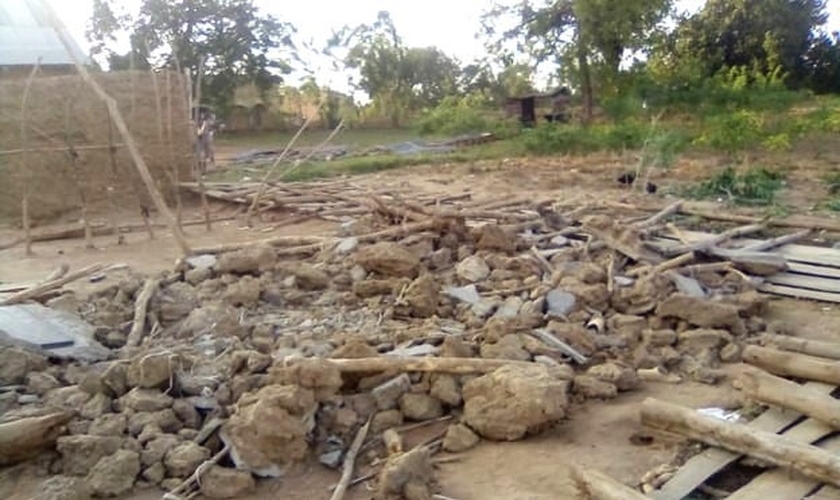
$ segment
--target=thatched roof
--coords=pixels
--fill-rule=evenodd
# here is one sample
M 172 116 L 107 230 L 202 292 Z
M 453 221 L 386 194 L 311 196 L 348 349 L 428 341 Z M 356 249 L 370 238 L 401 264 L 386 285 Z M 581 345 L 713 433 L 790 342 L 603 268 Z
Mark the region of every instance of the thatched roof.
M 42 66 L 69 65 L 73 63 L 49 22 L 48 10 L 44 4 L 45 0 L 0 0 L 0 66 L 30 66 L 35 64 L 40 57 Z M 79 59 L 83 61 L 87 59 L 77 44 L 73 41 L 74 51 Z

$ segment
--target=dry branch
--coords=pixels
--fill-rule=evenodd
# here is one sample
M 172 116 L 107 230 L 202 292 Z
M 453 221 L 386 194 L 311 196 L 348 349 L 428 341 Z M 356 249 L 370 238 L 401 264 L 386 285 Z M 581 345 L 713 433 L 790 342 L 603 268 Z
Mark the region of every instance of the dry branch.
M 368 421 L 360 428 L 355 437 L 349 450 L 344 459 L 342 474 L 338 483 L 332 495 L 330 500 L 339 500 L 343 499 L 351 481 L 355 465 L 356 457 L 366 437 L 373 419 L 368 419 Z
M 640 230 L 655 226 L 680 210 L 684 203 L 683 199 L 678 201 L 670 205 L 654 215 L 642 221 L 633 224 L 634 229 Z
M 785 335 L 765 334 L 762 339 L 765 345 L 775 346 L 784 350 L 825 358 L 840 360 L 840 344 L 830 342 L 811 340 Z
M 135 166 L 146 186 L 149 193 L 159 212 L 164 215 L 175 238 L 185 255 L 190 255 L 190 249 L 183 233 L 178 225 L 175 217 L 169 209 L 157 188 L 154 181 L 134 139 L 129 130 L 115 101 L 92 77 L 85 66 L 79 61 L 72 48 L 72 44 L 64 26 L 49 4 L 45 3 L 51 23 L 54 27 L 57 35 L 82 78 L 91 88 L 107 105 L 109 114 L 128 149 Z
M 464 374 L 486 373 L 491 372 L 501 367 L 510 365 L 534 367 L 538 365 L 530 362 L 494 359 L 466 358 L 449 357 L 445 358 L 428 357 L 422 358 L 381 357 L 377 358 L 339 359 L 329 359 L 328 362 L 334 365 L 342 372 L 349 373 L 390 371 L 401 372 L 418 372 Z
M 720 447 L 756 458 L 780 467 L 794 470 L 813 479 L 840 487 L 840 456 L 814 446 L 793 441 L 780 435 L 755 429 L 743 424 L 731 423 L 707 416 L 688 408 L 648 398 L 642 405 L 641 416 L 643 424 L 663 431 L 676 433 L 712 446 Z
M 572 466 L 572 475 L 575 481 L 584 497 L 593 500 L 650 500 L 650 498 L 639 492 L 594 469 L 589 469 L 579 465 Z
M 646 274 L 657 274 L 665 272 L 672 269 L 681 267 L 694 261 L 696 257 L 695 252 L 688 252 L 652 267 L 650 266 L 641 267 L 627 271 L 626 275 L 632 277 L 637 277 Z
M 802 222 L 793 220 L 769 219 L 743 215 L 729 214 L 724 211 L 711 212 L 704 210 L 682 207 L 679 212 L 680 214 L 704 218 L 709 220 L 713 220 L 746 224 L 755 224 L 759 223 L 774 227 L 782 227 L 802 229 L 823 230 L 833 232 L 840 232 L 840 223 L 824 220 L 814 220 L 807 222 Z
M 838 385 L 840 385 L 840 364 L 833 360 L 800 354 L 780 351 L 757 346 L 747 346 L 743 353 L 743 361 L 778 375 L 795 377 Z
M 764 241 L 756 243 L 739 248 L 742 251 L 754 251 L 752 252 L 766 251 L 771 249 L 798 241 L 810 235 L 813 231 L 810 229 L 806 229 L 790 234 L 781 236 Z
M 238 250 L 245 247 L 265 245 L 283 247 L 291 247 L 313 245 L 321 245 L 329 241 L 329 238 L 320 236 L 280 236 L 269 238 L 243 244 L 239 243 L 227 244 L 222 244 L 206 247 L 197 248 L 193 250 L 194 254 L 216 254 L 229 252 Z
M 758 223 L 731 229 L 707 239 L 699 241 L 694 243 L 674 246 L 669 247 L 665 250 L 668 255 L 675 255 L 690 252 L 706 251 L 730 239 L 758 232 L 766 229 L 766 224 Z
M 770 374 L 758 369 L 751 369 L 741 374 L 735 381 L 733 385 L 753 400 L 793 410 L 826 424 L 835 429 L 840 429 L 840 401 L 822 392 Z
M 0 301 L 0 305 L 9 305 L 18 304 L 37 297 L 45 293 L 63 286 L 68 283 L 85 277 L 100 271 L 105 267 L 101 264 L 94 264 L 56 280 L 46 282 L 10 296 L 4 300 Z
M 147 308 L 150 300 L 157 289 L 159 284 L 159 279 L 155 278 L 148 278 L 145 283 L 135 302 L 135 306 L 134 317 L 131 329 L 127 337 L 126 346 L 133 347 L 140 345 L 145 328 Z

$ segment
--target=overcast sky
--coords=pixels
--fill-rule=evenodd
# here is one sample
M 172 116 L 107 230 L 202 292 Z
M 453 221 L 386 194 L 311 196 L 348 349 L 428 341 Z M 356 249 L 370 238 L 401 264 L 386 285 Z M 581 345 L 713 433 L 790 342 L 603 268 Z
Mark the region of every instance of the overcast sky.
M 257 5 L 263 10 L 295 25 L 301 37 L 306 40 L 313 39 L 318 47 L 322 46 L 333 30 L 346 25 L 355 25 L 372 22 L 380 10 L 389 11 L 397 29 L 408 46 L 435 46 L 466 63 L 484 55 L 482 41 L 475 39 L 481 13 L 493 4 L 493 0 L 430 0 L 418 1 L 396 0 L 308 0 L 300 2 L 281 2 L 269 0 L 256 0 Z M 79 43 L 86 49 L 85 28 L 91 13 L 92 0 L 49 0 Z M 319 78 L 319 83 L 342 88 L 346 83 L 346 76 L 327 71 L 325 67 L 313 68 Z M 831 29 L 840 29 L 840 0 L 828 0 L 829 24 Z M 694 10 L 703 5 L 704 0 L 677 0 L 681 9 Z M 133 13 L 139 0 L 125 0 L 120 2 Z

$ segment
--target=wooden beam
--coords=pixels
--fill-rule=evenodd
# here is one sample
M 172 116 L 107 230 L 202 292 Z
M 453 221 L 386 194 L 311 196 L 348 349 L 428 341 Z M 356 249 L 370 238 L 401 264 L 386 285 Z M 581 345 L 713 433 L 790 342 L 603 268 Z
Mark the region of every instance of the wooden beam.
M 766 346 L 777 347 L 786 351 L 790 351 L 813 356 L 832 359 L 840 360 L 840 344 L 832 342 L 827 342 L 801 338 L 787 335 L 766 334 L 761 337 L 763 342 Z
M 777 375 L 797 377 L 811 380 L 840 385 L 840 364 L 833 360 L 761 347 L 752 345 L 745 348 L 742 357 L 745 362 L 766 370 Z

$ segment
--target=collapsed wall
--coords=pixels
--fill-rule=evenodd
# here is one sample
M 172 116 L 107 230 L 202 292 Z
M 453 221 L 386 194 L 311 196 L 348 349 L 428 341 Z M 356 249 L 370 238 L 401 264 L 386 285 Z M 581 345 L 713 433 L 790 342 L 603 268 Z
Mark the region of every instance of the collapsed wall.
M 30 194 L 29 213 L 34 220 L 48 220 L 67 213 L 75 213 L 85 203 L 89 208 L 126 210 L 133 214 L 139 212 L 139 205 L 151 206 L 143 184 L 119 133 L 109 117 L 106 105 L 78 75 L 34 78 L 29 88 L 23 114 L 26 80 L 0 81 L 0 220 L 17 223 L 21 216 L 21 201 L 24 185 L 28 185 Z M 172 72 L 155 73 L 128 71 L 94 74 L 95 78 L 116 102 L 158 187 L 167 198 L 172 198 L 177 180 L 189 180 L 193 159 L 186 84 L 182 75 Z

